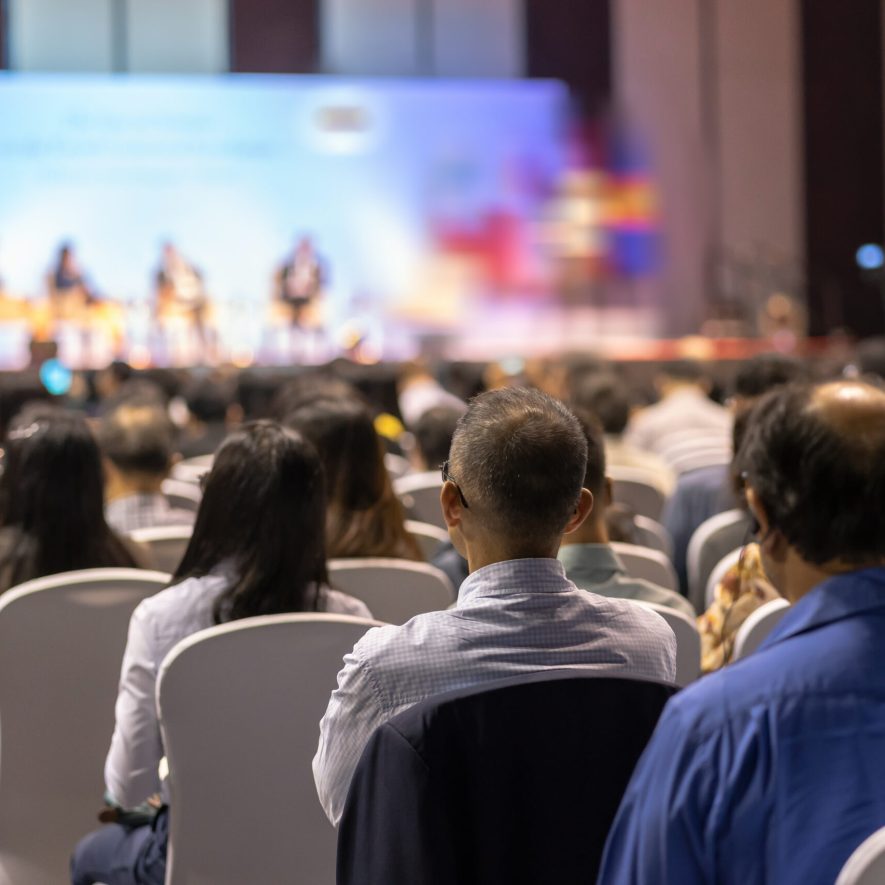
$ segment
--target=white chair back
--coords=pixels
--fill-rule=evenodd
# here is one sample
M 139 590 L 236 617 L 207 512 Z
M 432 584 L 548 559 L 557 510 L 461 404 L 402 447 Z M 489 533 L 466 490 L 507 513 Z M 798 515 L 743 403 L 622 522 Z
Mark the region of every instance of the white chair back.
M 700 676 L 701 652 L 700 636 L 695 622 L 692 618 L 680 611 L 670 607 L 655 603 L 643 601 L 636 601 L 640 604 L 656 612 L 665 619 L 673 631 L 677 641 L 677 669 L 675 682 L 680 686 L 684 686 L 696 680 Z
M 654 520 L 659 520 L 663 511 L 666 496 L 660 485 L 660 481 L 653 472 L 639 468 L 613 466 L 607 468 L 607 475 L 612 481 L 613 498 L 615 502 L 627 506 L 637 515 L 644 516 Z
M 277 885 L 286 881 L 330 885 L 335 882 L 336 832 L 325 816 L 316 795 L 311 766 L 318 740 L 318 724 L 325 710 L 345 654 L 376 621 L 329 614 L 294 614 L 252 618 L 204 630 L 182 641 L 165 658 L 158 677 L 157 702 L 170 775 L 170 837 L 166 885 Z
M 114 725 L 114 706 L 130 617 L 137 603 L 168 585 L 169 575 L 145 570 L 115 568 L 74 571 L 30 581 L 6 592 L 0 599 L 0 809 L 0 884 L 5 885 L 54 885 L 69 881 L 69 859 L 75 843 L 95 826 L 103 792 L 103 767 Z
M 172 507 L 196 513 L 199 507 L 202 496 L 201 490 L 196 483 L 173 479 L 165 479 L 161 486 L 162 494 L 169 502 Z
M 647 580 L 667 589 L 678 592 L 678 578 L 674 568 L 668 557 L 659 551 L 631 544 L 613 542 L 611 546 L 624 565 L 628 575 L 632 577 Z
M 725 555 L 716 565 L 711 572 L 706 584 L 705 593 L 705 610 L 708 609 L 713 602 L 716 589 L 730 569 L 737 564 L 740 558 L 742 547 L 738 547 Z
M 174 574 L 183 556 L 191 537 L 193 530 L 193 525 L 165 526 L 133 530 L 127 534 L 132 540 L 149 548 L 153 563 L 158 569 Z
M 751 613 L 738 629 L 735 636 L 733 654 L 732 659 L 736 661 L 755 652 L 784 616 L 789 608 L 789 604 L 785 599 L 779 598 L 767 602 Z
M 214 455 L 210 455 L 198 456 L 188 459 L 183 460 L 173 466 L 171 473 L 172 479 L 188 482 L 192 484 L 198 484 L 202 476 L 211 470 L 214 460 Z
M 418 614 L 445 609 L 456 600 L 456 592 L 445 573 L 429 564 L 389 558 L 356 558 L 352 559 L 334 559 L 329 561 L 329 578 L 332 586 L 363 601 L 376 618 L 387 623 L 402 624 Z
M 436 553 L 440 545 L 449 541 L 449 536 L 447 531 L 434 525 L 412 520 L 405 520 L 406 531 L 414 537 L 418 543 L 424 558 L 429 561 Z
M 834 885 L 885 885 L 885 826 L 875 832 L 862 842 L 849 857 L 842 869 Z
M 412 519 L 430 524 L 445 529 L 445 525 L 440 504 L 440 493 L 442 482 L 439 470 L 422 473 L 408 475 L 394 481 L 394 489 Z
M 411 472 L 412 468 L 410 462 L 403 456 L 391 453 L 387 453 L 384 457 L 384 463 L 391 479 L 398 479 L 407 475 Z
M 636 531 L 637 545 L 649 548 L 664 553 L 668 558 L 672 558 L 672 539 L 666 528 L 658 522 L 648 517 L 638 515 L 633 519 Z
M 703 610 L 707 580 L 713 569 L 725 554 L 740 546 L 745 542 L 750 523 L 750 519 L 746 512 L 740 509 L 733 509 L 716 515 L 702 523 L 694 532 L 690 538 L 686 553 L 686 570 L 688 585 L 688 598 L 698 611 Z

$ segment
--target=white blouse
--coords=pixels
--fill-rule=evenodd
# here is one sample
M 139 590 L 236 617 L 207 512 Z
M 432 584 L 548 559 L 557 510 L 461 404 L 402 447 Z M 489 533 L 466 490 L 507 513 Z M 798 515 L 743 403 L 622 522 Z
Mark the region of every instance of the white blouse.
M 158 791 L 168 803 L 168 795 L 157 771 L 164 753 L 158 721 L 155 697 L 157 677 L 163 660 L 176 644 L 194 633 L 214 625 L 213 606 L 216 599 L 231 583 L 232 575 L 220 570 L 202 577 L 188 579 L 142 601 L 131 617 L 115 710 L 115 727 L 105 765 L 105 785 L 110 796 L 123 807 L 133 808 Z M 371 618 L 368 608 L 359 600 L 330 588 L 321 588 L 319 611 Z

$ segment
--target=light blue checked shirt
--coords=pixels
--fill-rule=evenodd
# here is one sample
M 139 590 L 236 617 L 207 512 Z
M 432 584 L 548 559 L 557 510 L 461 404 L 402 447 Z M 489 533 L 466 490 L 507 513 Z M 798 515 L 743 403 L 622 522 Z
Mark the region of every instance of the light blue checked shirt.
M 674 681 L 676 662 L 676 639 L 662 617 L 631 601 L 604 597 L 578 588 L 565 576 L 562 564 L 555 559 L 519 559 L 493 564 L 473 572 L 461 585 L 457 605 L 452 609 L 419 615 L 403 625 L 372 628 L 346 657 L 320 728 L 320 741 L 312 766 L 320 800 L 330 820 L 337 825 L 342 814 L 350 781 L 363 749 L 373 732 L 396 714 L 433 695 L 507 677 L 551 669 L 572 668 L 603 671 L 629 677 Z

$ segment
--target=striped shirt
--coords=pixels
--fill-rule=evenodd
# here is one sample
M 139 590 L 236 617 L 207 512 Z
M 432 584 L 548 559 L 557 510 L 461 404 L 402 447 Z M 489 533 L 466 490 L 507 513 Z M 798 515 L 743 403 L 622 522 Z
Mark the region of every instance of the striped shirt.
M 461 586 L 455 608 L 419 615 L 403 625 L 372 628 L 346 657 L 320 728 L 320 741 L 312 766 L 320 800 L 330 820 L 338 825 L 351 778 L 368 738 L 381 725 L 400 712 L 433 695 L 503 678 L 552 669 L 577 668 L 631 677 L 674 681 L 676 662 L 676 639 L 662 617 L 628 600 L 606 598 L 578 588 L 565 575 L 562 564 L 555 559 L 519 559 L 493 564 L 473 572 Z

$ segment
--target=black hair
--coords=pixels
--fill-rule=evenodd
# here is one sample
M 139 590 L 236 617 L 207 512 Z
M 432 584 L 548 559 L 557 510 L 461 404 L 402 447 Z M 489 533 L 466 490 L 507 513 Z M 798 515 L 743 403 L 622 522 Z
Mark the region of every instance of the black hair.
M 327 513 L 327 544 L 330 557 L 389 556 L 422 559 L 417 543 L 406 531 L 404 509 L 393 491 L 389 475 L 385 467 L 383 444 L 376 431 L 368 407 L 353 399 L 316 399 L 294 411 L 285 422 L 315 444 L 322 459 L 329 501 Z
M 310 371 L 290 380 L 280 387 L 274 396 L 272 403 L 272 413 L 278 420 L 286 422 L 289 416 L 299 409 L 319 400 L 332 400 L 339 399 L 352 400 L 359 403 L 366 403 L 358 389 L 348 382 L 330 375 L 322 371 Z
M 772 527 L 780 531 L 806 561 L 820 565 L 836 558 L 859 564 L 885 557 L 885 408 L 881 409 L 877 427 L 871 420 L 847 425 L 829 419 L 813 402 L 816 386 L 803 384 L 784 387 L 767 394 L 753 408 L 737 460 L 747 480 L 759 499 Z
M 810 374 L 805 364 L 798 358 L 783 354 L 770 353 L 757 355 L 741 363 L 736 372 L 734 380 L 734 393 L 738 396 L 746 398 L 758 397 L 779 386 L 808 380 Z
M 176 430 L 165 409 L 150 403 L 143 404 L 123 402 L 104 415 L 99 426 L 97 437 L 102 452 L 116 468 L 125 473 L 137 473 L 149 476 L 165 476 L 170 468 L 175 451 Z
M 705 373 L 701 364 L 694 360 L 684 359 L 677 359 L 661 365 L 659 370 L 662 375 L 677 381 L 695 383 L 699 383 L 703 381 L 705 377 Z
M 233 398 L 233 390 L 228 388 L 223 384 L 211 378 L 205 378 L 192 381 L 184 388 L 182 394 L 189 411 L 197 420 L 206 424 L 216 424 L 225 423 L 228 407 Z
M 214 617 L 216 624 L 252 616 L 317 610 L 319 588 L 327 583 L 324 531 L 325 495 L 321 463 L 313 446 L 298 434 L 269 420 L 249 423 L 231 434 L 217 451 L 211 471 L 207 475 L 202 499 L 190 541 L 172 581 L 176 584 L 190 577 L 203 577 L 226 562 L 237 579 L 215 602 Z
M 610 373 L 602 374 L 597 373 L 586 377 L 573 388 L 572 403 L 576 408 L 586 410 L 595 416 L 606 434 L 618 436 L 624 432 L 630 416 L 630 397 L 623 381 Z
M 5 466 L 0 482 L 0 522 L 4 528 L 14 528 L 20 536 L 19 541 L 4 552 L 0 567 L 2 589 L 29 579 L 76 569 L 137 565 L 132 553 L 107 525 L 104 515 L 102 464 L 98 446 L 83 416 L 53 406 L 38 404 L 23 410 L 12 424 L 5 443 Z
M 428 468 L 433 469 L 440 467 L 448 458 L 454 432 L 463 410 L 444 406 L 438 406 L 429 409 L 423 413 L 413 427 L 416 445 Z
M 513 541 L 533 546 L 551 540 L 564 529 L 579 499 L 586 469 L 587 443 L 578 421 L 563 403 L 544 393 L 524 388 L 505 388 L 487 392 L 475 398 L 458 424 L 451 447 L 451 471 L 471 509 L 479 511 L 484 522 Z
M 604 489 L 606 476 L 606 462 L 603 429 L 596 417 L 593 413 L 575 407 L 573 411 L 582 429 L 587 445 L 587 459 L 583 486 L 591 492 L 597 500 Z

